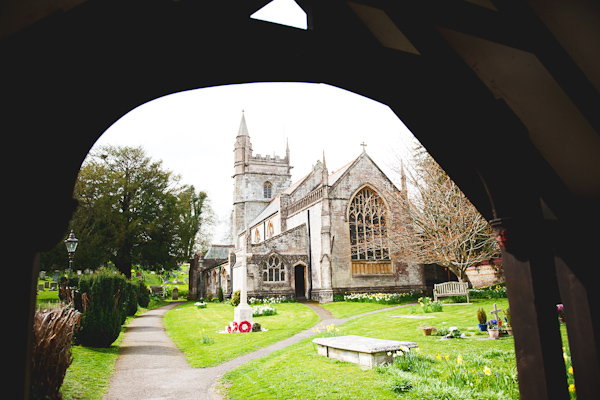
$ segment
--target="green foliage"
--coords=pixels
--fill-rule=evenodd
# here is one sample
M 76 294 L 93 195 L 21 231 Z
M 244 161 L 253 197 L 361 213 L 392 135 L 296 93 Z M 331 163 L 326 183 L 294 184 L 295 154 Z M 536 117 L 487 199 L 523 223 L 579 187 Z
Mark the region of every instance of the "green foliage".
M 73 295 L 75 308 L 82 313 L 80 330 L 76 333 L 76 341 L 86 346 L 97 347 L 109 347 L 119 335 L 123 323 L 127 315 L 127 295 L 130 284 L 122 274 L 103 268 L 92 274 L 79 276 L 75 286 L 71 286 Z M 70 278 L 69 282 L 73 284 L 76 280 Z
M 485 324 L 487 321 L 487 316 L 485 310 L 481 307 L 479 307 L 477 311 L 477 318 L 479 323 L 481 324 Z
M 138 303 L 140 307 L 147 308 L 150 302 L 150 291 L 146 284 L 142 282 L 135 282 L 133 284 L 137 291 L 137 295 Z
M 443 306 L 441 302 L 439 301 L 434 301 L 429 297 L 422 297 L 418 299 L 418 301 L 419 305 L 422 312 L 425 313 L 440 312 L 443 310 Z
M 231 299 L 231 305 L 235 307 L 236 307 L 239 305 L 240 301 L 240 290 L 238 290 L 234 292 Z
M 95 268 L 110 261 L 129 278 L 133 263 L 154 269 L 175 269 L 178 262 L 187 261 L 194 251 L 195 241 L 203 225 L 210 224 L 212 213 L 205 192 L 196 192 L 192 186 L 181 186 L 177 184 L 179 178 L 162 166 L 162 161 L 151 160 L 142 148 L 105 146 L 90 154 L 81 168 L 75 188 L 74 195 L 79 202 L 79 206 L 73 217 L 71 226 L 80 242 L 74 261 L 75 269 Z M 40 266 L 44 270 L 62 269 L 67 266 L 67 253 L 62 242 L 52 250 L 41 255 Z
M 485 287 L 474 289 L 469 289 L 469 294 L 471 299 L 490 299 L 507 298 L 507 294 L 505 284 L 503 283 L 501 284 L 496 284 Z
M 219 302 L 223 302 L 224 300 L 224 296 L 222 287 L 219 287 L 218 298 Z

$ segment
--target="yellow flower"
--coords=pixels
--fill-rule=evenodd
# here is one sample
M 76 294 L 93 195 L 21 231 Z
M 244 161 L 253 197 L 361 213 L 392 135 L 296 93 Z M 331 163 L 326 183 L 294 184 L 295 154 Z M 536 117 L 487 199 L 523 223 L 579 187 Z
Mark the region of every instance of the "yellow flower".
M 571 392 L 575 392 L 575 386 L 574 384 L 570 384 L 569 387 L 569 391 Z
M 457 363 L 460 365 L 462 365 L 463 361 L 463 357 L 460 355 L 458 355 L 457 359 Z
M 392 353 L 388 351 L 387 354 L 389 356 L 393 355 L 392 354 Z
M 491 376 L 491 369 L 489 367 L 485 366 L 484 371 L 485 374 L 489 376 L 490 374 Z
M 449 360 L 449 356 L 447 355 L 445 356 L 444 357 L 445 360 Z
M 337 328 L 335 328 L 336 333 L 337 332 L 339 332 L 341 331 Z
M 443 357 L 439 354 L 435 357 L 439 360 L 443 359 L 441 358 Z
M 573 367 L 569 367 L 568 372 L 572 374 L 573 374 Z
M 418 353 L 420 352 L 420 349 L 419 348 L 415 348 L 414 351 Z
M 568 357 L 566 353 L 567 352 L 563 352 L 563 357 L 566 362 L 568 358 Z

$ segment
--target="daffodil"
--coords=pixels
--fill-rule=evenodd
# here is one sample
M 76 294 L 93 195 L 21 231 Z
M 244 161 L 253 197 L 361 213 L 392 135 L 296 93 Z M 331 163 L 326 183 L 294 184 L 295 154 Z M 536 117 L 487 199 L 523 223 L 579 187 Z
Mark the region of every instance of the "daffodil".
M 435 357 L 439 360 L 443 359 L 441 358 L 443 357 L 439 354 Z
M 570 384 L 569 387 L 569 391 L 571 392 L 575 392 L 575 386 L 574 384 Z
M 393 355 L 392 354 L 392 353 L 388 351 L 387 354 L 389 356 Z
M 573 374 L 573 367 L 569 367 L 568 372 L 571 374 Z
M 485 366 L 484 369 L 484 371 L 483 371 L 486 375 L 490 376 L 491 374 L 491 369 L 489 367 Z
M 415 348 L 414 351 L 418 353 L 420 352 L 420 349 L 419 348 Z
M 463 357 L 460 355 L 458 355 L 457 359 L 457 363 L 460 365 L 464 364 L 463 363 Z
M 449 356 L 447 355 L 445 356 L 444 357 L 445 360 L 449 360 Z

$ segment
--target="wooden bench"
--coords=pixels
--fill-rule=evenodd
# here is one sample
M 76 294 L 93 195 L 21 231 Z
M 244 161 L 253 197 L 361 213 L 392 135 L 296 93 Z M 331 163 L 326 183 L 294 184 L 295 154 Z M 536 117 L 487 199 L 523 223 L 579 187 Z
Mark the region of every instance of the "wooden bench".
M 387 352 L 393 353 L 402 347 L 411 348 L 419 347 L 415 342 L 387 340 L 351 335 L 334 337 L 320 338 L 313 339 L 313 343 L 318 344 L 318 354 L 343 361 L 352 362 L 369 368 L 385 363 L 391 363 L 394 357 Z
M 466 296 L 467 300 L 467 303 L 470 303 L 468 289 L 468 282 L 445 282 L 438 284 L 434 284 L 433 297 L 434 295 L 434 301 L 436 301 L 440 298 L 445 297 L 462 296 Z

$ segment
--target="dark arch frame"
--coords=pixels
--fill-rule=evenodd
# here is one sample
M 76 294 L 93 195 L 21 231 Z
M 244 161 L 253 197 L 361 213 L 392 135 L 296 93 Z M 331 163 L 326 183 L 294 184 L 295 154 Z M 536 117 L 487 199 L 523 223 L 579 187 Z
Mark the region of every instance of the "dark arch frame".
M 308 32 L 253 20 L 248 17 L 269 0 L 202 1 L 138 0 L 115 2 L 93 0 L 77 2 L 59 0 L 48 5 L 38 2 L 13 2 L 0 16 L 0 54 L 5 62 L 1 67 L 2 129 L 10 138 L 9 173 L 4 185 L 11 190 L 6 265 L 21 266 L 13 270 L 14 293 L 8 293 L 14 303 L 14 314 L 21 318 L 8 333 L 7 340 L 21 350 L 22 357 L 15 359 L 10 378 L 26 398 L 38 253 L 61 241 L 76 204 L 71 195 L 80 164 L 95 141 L 116 120 L 135 107 L 160 96 L 189 89 L 244 82 L 283 81 L 316 82 L 338 86 L 389 105 L 481 211 L 508 238 L 502 255 L 511 303 L 520 305 L 513 313 L 517 361 L 522 399 L 566 397 L 566 383 L 552 377 L 563 369 L 554 305 L 561 297 L 569 316 L 570 341 L 579 397 L 600 398 L 600 345 L 593 332 L 600 327 L 600 309 L 593 307 L 595 244 L 600 240 L 598 211 L 597 168 L 580 178 L 591 190 L 584 197 L 573 193 L 538 149 L 560 146 L 553 133 L 537 132 L 538 143 L 531 142 L 529 115 L 518 115 L 512 106 L 522 100 L 519 96 L 503 96 L 502 87 L 487 88 L 473 56 L 491 49 L 467 45 L 492 41 L 535 56 L 598 136 L 600 129 L 600 96 L 594 85 L 600 65 L 597 55 L 589 57 L 586 65 L 570 54 L 585 54 L 597 40 L 600 12 L 584 0 L 569 2 L 572 11 L 556 15 L 552 2 L 427 1 L 389 2 L 358 0 L 354 2 L 297 0 L 308 14 Z M 372 8 L 381 22 L 398 28 L 387 37 L 360 12 L 361 5 Z M 527 104 L 533 114 L 560 112 L 563 105 L 551 99 Z M 585 153 L 576 150 L 563 156 L 577 165 Z M 570 120 L 569 141 L 582 126 Z M 569 27 L 580 24 L 593 29 L 569 32 Z M 562 23 L 549 25 L 547 15 Z M 46 193 L 43 203 L 35 194 Z

